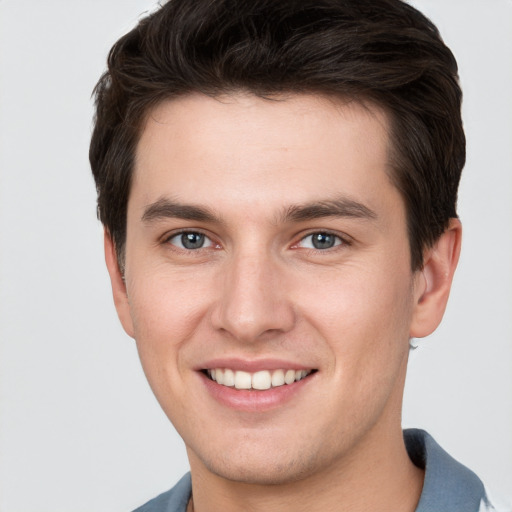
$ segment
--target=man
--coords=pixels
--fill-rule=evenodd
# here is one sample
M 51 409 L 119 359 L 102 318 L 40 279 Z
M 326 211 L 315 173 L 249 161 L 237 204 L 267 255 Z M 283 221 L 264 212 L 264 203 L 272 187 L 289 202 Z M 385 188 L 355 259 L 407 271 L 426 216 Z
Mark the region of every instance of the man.
M 105 252 L 117 310 L 125 331 L 136 340 L 143 368 L 159 403 L 185 442 L 191 470 L 174 488 L 137 510 L 146 511 L 316 510 L 477 511 L 492 507 L 480 479 L 445 453 L 425 431 L 401 431 L 401 407 L 410 339 L 430 335 L 442 319 L 460 250 L 461 226 L 456 213 L 457 188 L 465 156 L 456 61 L 431 22 L 401 0 L 250 0 L 171 0 L 116 43 L 109 57 L 109 69 L 96 87 L 97 117 L 89 155 L 98 190 L 98 211 L 105 228 Z

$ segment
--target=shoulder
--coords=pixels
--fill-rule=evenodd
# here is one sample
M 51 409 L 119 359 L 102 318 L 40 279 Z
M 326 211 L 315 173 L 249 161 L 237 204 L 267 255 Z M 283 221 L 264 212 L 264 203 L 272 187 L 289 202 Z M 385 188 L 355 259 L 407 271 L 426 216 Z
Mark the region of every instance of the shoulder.
M 191 478 L 190 473 L 186 473 L 173 488 L 168 491 L 161 494 L 135 510 L 132 512 L 186 512 L 186 508 L 191 494 Z
M 425 470 L 424 486 L 416 512 L 429 512 L 435 510 L 450 510 L 450 512 L 505 512 L 510 510 L 497 505 L 495 507 L 483 483 L 475 473 L 449 455 L 427 432 L 417 429 L 404 430 L 404 439 L 409 456 L 415 465 Z

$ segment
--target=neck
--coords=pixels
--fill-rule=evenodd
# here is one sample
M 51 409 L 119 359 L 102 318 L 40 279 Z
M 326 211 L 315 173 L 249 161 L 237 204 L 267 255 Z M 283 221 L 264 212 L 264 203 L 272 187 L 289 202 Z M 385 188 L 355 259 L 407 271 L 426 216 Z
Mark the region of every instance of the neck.
M 273 485 L 260 485 L 230 481 L 210 472 L 189 453 L 191 465 L 194 502 L 193 507 L 194 512 L 236 512 L 243 510 L 254 512 L 288 512 L 300 510 L 316 511 L 335 510 L 365 511 L 370 510 L 392 510 L 396 512 L 413 512 L 419 500 L 423 484 L 424 472 L 412 464 L 407 454 L 400 426 L 391 437 L 389 433 L 383 442 L 382 433 L 371 431 L 363 443 L 331 466 L 297 481 Z

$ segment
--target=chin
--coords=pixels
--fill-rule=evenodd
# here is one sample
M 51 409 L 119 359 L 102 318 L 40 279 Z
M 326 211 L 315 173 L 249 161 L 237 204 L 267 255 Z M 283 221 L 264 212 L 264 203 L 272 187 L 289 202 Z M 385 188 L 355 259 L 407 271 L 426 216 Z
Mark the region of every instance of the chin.
M 259 485 L 282 485 L 300 481 L 317 472 L 322 465 L 317 455 L 308 455 L 303 453 L 292 456 L 280 453 L 276 450 L 269 449 L 264 451 L 260 450 L 258 454 L 236 453 L 218 457 L 203 458 L 202 463 L 210 473 L 227 480 L 246 484 Z

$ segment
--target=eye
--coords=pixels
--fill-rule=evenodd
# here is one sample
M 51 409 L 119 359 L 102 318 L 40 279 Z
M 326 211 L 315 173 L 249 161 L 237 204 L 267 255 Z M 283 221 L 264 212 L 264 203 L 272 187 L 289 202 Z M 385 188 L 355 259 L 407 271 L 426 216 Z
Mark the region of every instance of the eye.
M 310 234 L 305 237 L 299 242 L 298 246 L 303 248 L 312 249 L 322 250 L 329 249 L 333 247 L 338 246 L 344 243 L 340 237 L 328 232 L 316 232 Z
M 207 236 L 199 232 L 189 231 L 187 232 L 182 232 L 172 236 L 167 240 L 167 242 L 181 249 L 190 250 L 195 250 L 203 248 L 212 247 L 214 244 Z

